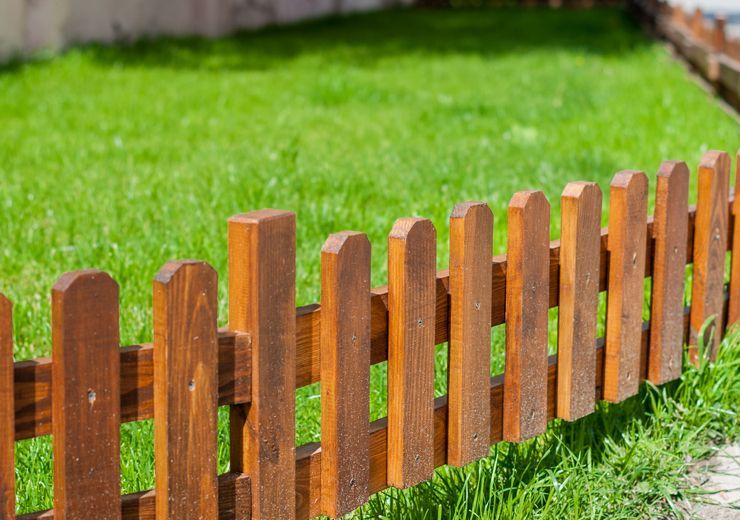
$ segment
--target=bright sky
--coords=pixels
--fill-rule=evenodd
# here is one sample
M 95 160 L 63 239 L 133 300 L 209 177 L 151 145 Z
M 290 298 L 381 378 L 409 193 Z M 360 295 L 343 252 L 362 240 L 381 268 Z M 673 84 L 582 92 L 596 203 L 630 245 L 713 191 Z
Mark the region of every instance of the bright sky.
M 723 10 L 729 12 L 740 12 L 740 0 L 670 0 L 675 4 L 680 4 L 692 8 L 697 6 L 713 10 Z

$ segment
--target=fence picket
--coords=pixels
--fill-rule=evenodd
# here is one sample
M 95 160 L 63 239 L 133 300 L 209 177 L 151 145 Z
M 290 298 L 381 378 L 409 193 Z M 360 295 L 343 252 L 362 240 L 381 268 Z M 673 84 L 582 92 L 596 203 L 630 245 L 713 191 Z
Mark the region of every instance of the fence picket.
M 598 184 L 587 182 L 574 182 L 568 184 L 562 194 L 561 203 L 560 278 L 559 287 L 557 416 L 572 421 L 593 412 L 596 401 L 595 389 L 596 371 L 595 345 L 597 335 L 599 262 L 600 262 L 602 194 Z
M 694 264 L 692 285 L 690 355 L 693 362 L 697 362 L 698 358 L 697 346 L 699 334 L 706 321 L 713 317 L 712 323 L 705 329 L 704 343 L 708 350 L 710 359 L 714 359 L 722 336 L 721 331 L 724 307 L 724 276 L 728 234 L 729 215 L 728 208 L 730 158 L 726 152 L 711 151 L 704 154 L 699 167 L 698 192 L 694 239 Z
M 734 217 L 734 225 L 732 245 L 731 268 L 731 274 L 729 294 L 729 305 L 727 325 L 728 328 L 740 321 L 740 150 L 737 151 L 735 167 L 736 176 L 734 194 L 735 198 L 732 210 Z
M 325 514 L 334 518 L 347 514 L 367 501 L 369 482 L 369 409 L 370 341 L 370 244 L 365 233 L 344 232 L 331 235 L 324 244 L 321 255 L 321 302 L 322 310 L 321 333 L 321 450 L 322 508 Z
M 548 326 L 550 206 L 542 191 L 523 191 L 515 194 L 511 200 L 508 211 L 508 252 L 506 272 L 506 350 L 504 380 L 504 402 L 503 435 L 505 440 L 518 442 L 545 432 L 547 423 L 547 374 Z
M 455 206 L 450 218 L 450 258 L 449 262 L 450 306 L 450 327 L 448 385 L 448 438 L 447 461 L 450 465 L 463 466 L 489 453 L 490 409 L 488 404 L 491 356 L 492 265 L 493 215 L 487 204 L 480 202 L 466 202 Z
M 252 342 L 252 396 L 250 405 L 231 406 L 231 467 L 233 471 L 250 474 L 252 486 L 252 520 L 289 520 L 296 515 L 295 414 L 296 361 L 296 310 L 295 302 L 296 236 L 295 213 L 266 209 L 231 217 L 228 222 L 229 290 L 229 326 L 232 330 L 250 333 Z
M 683 301 L 685 281 L 685 264 L 687 244 L 689 173 L 687 165 L 679 161 L 666 161 L 661 164 L 657 177 L 655 212 L 653 228 L 653 236 L 655 240 L 653 255 L 651 321 L 650 342 L 648 366 L 648 378 L 655 384 L 662 384 L 679 377 L 682 369 L 683 343 Z
M 108 274 L 93 270 L 68 273 L 62 276 L 52 289 L 52 422 L 54 461 L 54 520 L 84 520 L 117 519 L 121 517 L 120 494 L 120 370 L 118 285 Z
M 644 172 L 622 171 L 615 175 L 610 186 L 610 204 L 608 248 L 609 252 L 609 272 L 606 327 L 606 343 L 604 373 L 604 399 L 613 402 L 620 402 L 637 393 L 639 385 L 640 354 L 639 343 L 641 337 L 646 248 L 648 180 Z
M 12 303 L 0 292 L 0 518 L 10 520 L 15 518 L 15 467 L 14 454 L 15 426 L 14 380 Z
M 389 308 L 388 380 L 388 445 L 387 480 L 389 485 L 401 488 L 409 487 L 432 477 L 434 466 L 434 337 L 436 290 L 436 232 L 430 220 L 417 218 L 403 218 L 396 221 L 388 238 Z
M 156 516 L 160 519 L 185 519 L 218 518 L 217 455 L 217 372 L 218 354 L 217 331 L 217 274 L 205 261 L 168 262 L 156 276 L 153 283 L 154 353 L 154 413 L 156 489 Z

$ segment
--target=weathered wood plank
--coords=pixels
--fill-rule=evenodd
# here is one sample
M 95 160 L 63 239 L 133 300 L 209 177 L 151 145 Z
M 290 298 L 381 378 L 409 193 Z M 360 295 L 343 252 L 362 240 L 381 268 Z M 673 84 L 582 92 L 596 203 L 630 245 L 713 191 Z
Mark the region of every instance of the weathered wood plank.
M 366 502 L 368 498 L 369 473 L 370 319 L 370 242 L 364 233 L 344 232 L 331 235 L 324 244 L 321 255 L 321 291 L 322 313 L 321 328 L 321 435 L 323 451 L 322 476 L 322 508 L 325 515 L 335 518 L 345 515 Z
M 508 227 L 506 295 L 506 344 L 503 437 L 508 441 L 521 441 L 543 433 L 546 428 L 547 391 L 544 383 L 547 371 L 548 327 L 548 315 L 550 206 L 542 191 L 528 191 L 516 193 L 510 202 L 508 212 Z
M 637 393 L 639 382 L 639 336 L 641 330 L 646 256 L 648 180 L 644 172 L 624 171 L 616 174 L 611 183 L 608 249 L 610 253 L 606 327 L 606 349 L 604 398 L 612 402 L 620 402 Z
M 728 318 L 727 323 L 729 328 L 740 322 L 740 225 L 738 225 L 738 219 L 740 216 L 740 189 L 740 149 L 736 154 L 735 170 L 736 174 L 734 194 L 735 192 L 735 199 L 732 208 L 733 219 L 735 224 L 732 236 L 732 253 L 731 274 L 729 296 Z
M 296 222 L 294 213 L 270 209 L 234 216 L 229 221 L 229 328 L 249 333 L 252 341 L 252 397 L 251 404 L 231 407 L 231 467 L 235 472 L 250 474 L 252 486 L 252 519 L 257 520 L 288 520 L 294 516 L 296 475 L 295 460 L 296 316 L 295 303 L 296 243 Z
M 596 403 L 593 389 L 596 376 L 596 361 L 593 346 L 597 337 L 600 230 L 602 206 L 602 193 L 597 184 L 588 182 L 575 182 L 567 185 L 561 199 L 560 295 L 558 325 L 558 381 L 557 412 L 559 417 L 572 421 L 591 413 Z
M 410 487 L 431 478 L 434 468 L 433 453 L 434 355 L 436 232 L 430 220 L 417 218 L 405 218 L 397 220 L 388 238 L 389 309 L 388 382 L 388 414 L 389 418 L 387 476 L 388 484 L 400 488 Z
M 57 520 L 120 519 L 120 398 L 119 305 L 118 285 L 108 274 L 99 271 L 89 270 L 69 273 L 62 276 L 52 289 L 52 385 L 54 476 L 54 515 Z
M 156 513 L 158 518 L 175 520 L 214 518 L 218 515 L 217 458 L 217 372 L 218 354 L 217 331 L 217 274 L 207 263 L 195 261 L 168 262 L 156 275 L 153 284 L 154 358 L 155 377 L 154 384 L 155 413 L 154 426 L 155 437 Z
M 697 206 L 694 243 L 694 263 L 692 283 L 690 356 L 693 362 L 698 362 L 697 342 L 700 332 L 707 321 L 713 318 L 704 331 L 703 343 L 708 349 L 709 359 L 714 359 L 722 337 L 723 311 L 723 297 L 726 253 L 727 249 L 729 216 L 728 209 L 724 202 L 729 198 L 729 184 L 730 160 L 727 152 L 711 151 L 704 154 L 699 166 Z
M 649 356 L 649 379 L 655 384 L 662 384 L 679 377 L 682 369 L 683 343 L 682 313 L 686 271 L 685 264 L 688 213 L 689 169 L 683 161 L 666 161 L 660 167 L 657 178 L 655 214 L 652 232 L 655 243 L 653 263 L 651 316 L 651 346 Z
M 463 466 L 488 454 L 489 448 L 487 434 L 490 428 L 490 417 L 487 400 L 491 361 L 491 261 L 493 234 L 493 215 L 487 204 L 480 202 L 469 202 L 456 205 L 450 218 L 450 328 L 448 386 L 449 406 L 448 463 L 457 466 Z
M 12 303 L 0 292 L 0 518 L 10 520 L 15 518 L 15 473 L 14 446 L 15 433 L 14 418 L 14 381 L 13 358 L 13 336 Z

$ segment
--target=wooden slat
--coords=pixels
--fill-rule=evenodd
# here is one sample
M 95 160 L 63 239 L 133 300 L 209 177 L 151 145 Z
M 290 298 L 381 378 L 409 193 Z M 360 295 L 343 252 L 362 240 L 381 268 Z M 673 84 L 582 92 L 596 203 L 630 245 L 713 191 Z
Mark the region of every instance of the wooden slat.
M 218 520 L 248 520 L 251 500 L 250 479 L 246 475 L 234 473 L 228 473 L 218 477 L 218 492 L 219 496 L 218 515 Z M 120 503 L 122 520 L 155 520 L 155 510 L 156 494 L 153 490 L 121 496 Z M 52 511 L 41 511 L 20 516 L 17 520 L 51 520 L 55 517 Z
M 0 518 L 10 520 L 15 518 L 15 478 L 14 441 L 15 437 L 14 416 L 14 391 L 12 303 L 0 292 Z
M 120 517 L 120 374 L 118 285 L 108 274 L 99 271 L 89 270 L 69 273 L 62 276 L 52 289 L 52 384 L 55 390 L 52 395 L 54 468 L 54 510 L 56 520 L 115 519 Z
M 298 448 L 296 465 L 298 474 L 303 476 L 298 487 L 298 505 L 297 518 L 302 520 L 317 516 L 320 512 L 315 497 L 320 496 L 322 490 L 320 477 L 321 449 L 319 444 L 313 443 Z M 387 451 L 387 442 L 388 422 L 386 417 L 370 423 L 370 469 L 371 495 L 387 488 L 385 476 Z M 504 378 L 501 374 L 491 377 L 489 399 L 492 420 L 489 441 L 491 445 L 503 441 L 504 387 Z M 447 441 L 447 400 L 445 396 L 435 399 L 434 420 L 434 459 L 436 467 L 445 464 Z M 557 357 L 553 355 L 548 357 L 546 378 L 541 382 L 547 386 L 547 420 L 553 420 L 556 414 Z M 603 386 L 604 337 L 596 341 L 595 350 L 597 373 L 595 387 L 597 398 L 601 398 Z M 647 356 L 649 348 L 649 322 L 645 322 L 642 327 L 642 334 L 640 338 L 640 378 L 645 379 L 647 375 Z M 685 338 L 688 339 L 689 310 L 685 309 L 683 314 Z
M 400 488 L 412 486 L 431 478 L 434 469 L 433 450 L 434 356 L 436 232 L 430 220 L 417 218 L 404 218 L 396 221 L 388 238 L 389 308 L 388 382 L 388 414 L 389 418 L 387 476 L 388 484 Z
M 487 204 L 480 202 L 465 202 L 455 207 L 450 218 L 450 328 L 448 382 L 449 407 L 448 464 L 462 466 L 487 455 L 489 451 L 487 432 L 490 428 L 490 418 L 487 400 L 491 361 L 491 262 L 493 231 L 493 215 Z
M 723 203 L 729 198 L 729 180 L 730 160 L 727 152 L 709 151 L 703 157 L 699 167 L 698 192 L 694 244 L 694 264 L 692 284 L 690 356 L 695 363 L 698 359 L 696 348 L 700 331 L 710 318 L 714 318 L 704 331 L 703 343 L 708 349 L 709 359 L 715 359 L 722 334 L 723 312 L 722 300 L 723 296 L 725 263 L 727 247 L 729 215 L 727 206 Z
M 740 225 L 738 225 L 738 218 L 740 215 L 740 200 L 738 196 L 740 193 L 740 149 L 736 155 L 735 171 L 736 175 L 734 192 L 735 194 L 735 199 L 732 211 L 734 218 L 734 226 L 732 244 L 732 256 L 728 314 L 728 327 L 731 327 L 740 321 Z
M 369 442 L 370 312 L 370 244 L 366 234 L 354 232 L 342 232 L 330 236 L 324 244 L 321 255 L 321 298 L 323 311 L 321 325 L 321 435 L 323 450 L 322 479 L 322 508 L 325 515 L 335 518 L 345 515 L 366 502 L 368 498 L 369 470 L 368 446 Z
M 679 377 L 682 369 L 683 341 L 682 313 L 685 281 L 685 268 L 688 208 L 689 172 L 687 165 L 679 161 L 666 161 L 660 166 L 657 179 L 654 225 L 652 231 L 655 242 L 653 264 L 651 318 L 651 346 L 649 358 L 649 379 L 655 384 L 662 384 Z
M 39 358 L 15 363 L 15 374 L 16 440 L 31 438 L 51 434 L 51 358 Z M 121 422 L 127 422 L 153 418 L 153 347 L 151 343 L 121 348 L 120 358 L 121 382 Z M 251 399 L 251 342 L 249 334 L 219 331 L 219 405 L 227 405 L 245 403 Z
M 290 519 L 295 515 L 295 457 L 296 317 L 295 310 L 296 228 L 295 213 L 269 209 L 235 216 L 229 219 L 229 326 L 232 330 L 249 332 L 252 342 L 252 397 L 250 405 L 234 406 L 231 410 L 231 467 L 233 471 L 250 474 L 252 485 L 252 516 L 253 520 Z
M 154 358 L 155 377 L 154 384 L 155 413 L 154 430 L 155 434 L 156 508 L 157 519 L 186 519 L 215 518 L 217 514 L 217 367 L 218 359 L 217 328 L 217 274 L 207 263 L 195 261 L 168 262 L 156 275 L 153 284 Z
M 596 364 L 593 346 L 597 337 L 600 230 L 602 206 L 602 194 L 598 184 L 587 182 L 573 182 L 566 186 L 561 199 L 560 295 L 558 325 L 558 384 L 557 409 L 558 417 L 572 421 L 591 413 L 596 405 L 594 383 L 596 376 Z
M 612 402 L 620 402 L 637 393 L 639 382 L 639 338 L 641 329 L 644 288 L 646 243 L 648 182 L 644 172 L 624 171 L 616 174 L 611 183 L 608 249 L 610 253 L 606 329 L 606 349 L 604 398 Z
M 36 358 L 15 363 L 16 441 L 51 434 L 51 358 Z M 151 343 L 121 348 L 122 399 L 121 420 L 126 421 L 150 419 L 153 415 L 152 385 L 153 380 L 152 349 Z M 220 359 L 219 378 L 219 405 L 248 403 L 251 393 L 251 341 L 248 334 L 222 331 L 219 336 Z M 320 308 L 316 303 L 298 308 L 296 312 L 297 368 L 296 386 L 300 387 L 319 381 L 319 344 Z M 387 287 L 372 289 L 371 304 L 371 362 L 375 364 L 387 360 Z M 447 269 L 436 273 L 436 305 L 435 344 L 448 342 L 449 322 L 448 290 L 449 282 Z M 505 322 L 505 284 L 506 256 L 497 256 L 492 259 L 492 327 Z M 550 241 L 550 267 L 549 307 L 558 306 L 559 290 L 559 241 Z M 601 232 L 599 291 L 605 290 L 607 285 L 608 235 L 604 227 Z M 689 206 L 686 263 L 693 262 L 693 234 L 695 207 Z M 646 242 L 646 277 L 652 274 L 653 239 Z M 652 237 L 652 220 L 648 219 L 647 236 Z M 728 202 L 728 213 L 732 208 L 735 198 L 731 195 Z M 731 215 L 730 230 L 734 229 L 734 216 Z M 728 248 L 732 248 L 732 240 L 728 240 Z
M 550 206 L 542 191 L 526 191 L 515 194 L 511 200 L 508 211 L 508 253 L 506 287 L 506 338 L 504 412 L 503 430 L 506 441 L 522 441 L 544 432 L 547 424 L 547 393 L 544 384 L 547 368 L 548 330 L 548 314 Z

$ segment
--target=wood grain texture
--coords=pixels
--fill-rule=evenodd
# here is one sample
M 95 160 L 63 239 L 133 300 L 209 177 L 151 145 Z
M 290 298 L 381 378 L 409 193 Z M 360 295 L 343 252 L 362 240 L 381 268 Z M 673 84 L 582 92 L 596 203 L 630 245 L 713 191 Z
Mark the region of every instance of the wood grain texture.
M 218 515 L 217 460 L 217 374 L 218 354 L 217 331 L 217 274 L 207 263 L 196 261 L 168 262 L 155 277 L 153 285 L 154 353 L 154 391 L 155 407 L 154 424 L 155 440 L 156 514 L 159 519 L 185 520 L 190 519 L 214 518 Z
M 12 303 L 0 292 L 0 518 L 10 520 L 15 518 L 15 477 L 14 442 L 15 438 L 14 415 L 14 384 Z
M 249 333 L 252 341 L 252 397 L 250 405 L 234 406 L 231 410 L 231 470 L 250 475 L 252 484 L 252 516 L 253 520 L 290 519 L 295 515 L 295 455 L 296 321 L 295 298 L 296 254 L 296 222 L 294 213 L 268 209 L 235 216 L 229 219 L 229 328 Z
M 667 161 L 662 163 L 657 176 L 655 214 L 652 232 L 655 241 L 653 263 L 651 317 L 651 347 L 649 357 L 649 380 L 655 384 L 661 384 L 679 378 L 682 368 L 683 344 L 683 304 L 686 270 L 685 265 L 688 215 L 689 171 L 685 162 L 675 161 Z
M 322 492 L 320 475 L 321 457 L 321 446 L 317 443 L 311 443 L 297 448 L 297 472 L 301 477 L 297 488 L 298 500 L 297 518 L 302 520 L 314 517 L 320 514 L 318 498 Z M 370 493 L 373 494 L 386 489 L 386 470 L 388 421 L 386 417 L 370 423 Z M 490 378 L 490 386 L 489 401 L 492 420 L 489 441 L 491 445 L 503 441 L 504 389 L 504 378 L 501 374 Z M 443 396 L 435 399 L 434 412 L 434 462 L 436 466 L 444 465 L 447 457 L 447 397 Z M 553 420 L 556 414 L 557 357 L 553 355 L 548 357 L 546 380 L 542 382 L 547 386 L 547 420 Z M 603 389 L 604 338 L 599 338 L 595 346 L 597 373 L 595 388 L 597 398 L 601 398 Z M 649 348 L 649 322 L 644 322 L 640 339 L 640 378 L 644 379 L 647 374 L 647 356 Z M 688 340 L 688 308 L 684 312 L 684 331 Z
M 51 358 L 38 358 L 15 363 L 16 440 L 19 440 L 51 434 Z M 153 345 L 148 343 L 122 348 L 120 352 L 121 388 L 121 421 L 126 422 L 151 419 L 154 411 L 153 396 Z M 251 399 L 251 340 L 248 334 L 221 330 L 219 334 L 219 405 L 226 405 L 246 403 Z
M 68 273 L 62 276 L 52 289 L 52 386 L 54 473 L 54 515 L 57 520 L 120 519 L 120 398 L 119 303 L 118 285 L 108 274 L 93 270 Z
M 16 441 L 51 434 L 51 358 L 38 358 L 30 360 L 19 361 L 14 364 L 15 383 Z M 153 368 L 151 343 L 121 348 L 122 399 L 121 421 L 150 419 L 153 415 Z M 220 363 L 219 374 L 219 405 L 247 403 L 251 395 L 251 340 L 249 334 L 223 330 L 219 334 Z M 299 307 L 296 311 L 297 371 L 296 386 L 300 387 L 319 381 L 320 307 L 316 304 Z M 371 290 L 371 362 L 375 364 L 387 360 L 388 295 L 386 286 Z M 436 272 L 435 344 L 443 343 L 449 339 L 449 279 L 447 269 Z M 506 256 L 492 258 L 492 327 L 505 322 L 505 290 Z M 557 307 L 559 298 L 559 259 L 560 241 L 550 241 L 550 269 L 549 308 Z M 599 291 L 606 290 L 608 270 L 607 229 L 602 227 L 600 256 Z M 693 246 L 695 207 L 689 206 L 686 263 L 693 262 Z M 648 239 L 646 245 L 645 277 L 652 275 L 653 239 Z M 648 220 L 647 237 L 653 237 L 652 216 Z M 734 204 L 734 195 L 729 196 L 728 213 Z M 735 229 L 734 218 L 731 214 L 730 229 Z M 734 241 L 728 240 L 728 249 L 732 248 Z
M 734 205 L 732 207 L 732 213 L 734 217 L 734 228 L 732 238 L 731 273 L 729 297 L 728 317 L 727 324 L 729 328 L 740 322 L 740 225 L 738 225 L 738 218 L 740 215 L 740 199 L 737 198 L 740 193 L 740 150 L 736 153 L 735 172 L 736 176 L 735 181 L 735 187 L 734 191 L 735 195 Z
M 596 404 L 594 386 L 596 375 L 596 364 L 594 346 L 597 337 L 599 260 L 600 252 L 600 230 L 602 206 L 602 194 L 598 184 L 587 182 L 572 182 L 567 185 L 561 197 L 560 291 L 558 326 L 558 362 L 557 411 L 558 417 L 571 421 L 592 413 Z
M 322 508 L 325 515 L 335 518 L 345 515 L 366 502 L 368 498 L 369 468 L 370 324 L 370 282 L 371 248 L 366 234 L 354 232 L 342 232 L 330 236 L 323 246 L 321 256 L 321 304 L 323 310 L 321 324 L 321 433 L 323 457 L 322 470 Z
M 218 520 L 249 520 L 251 498 L 250 479 L 246 474 L 229 473 L 218 476 Z M 120 500 L 121 516 L 122 520 L 156 520 L 156 490 L 150 490 L 122 496 Z M 18 520 L 50 520 L 54 519 L 53 511 L 39 511 L 18 517 Z
M 487 455 L 489 451 L 488 432 L 490 428 L 490 416 L 487 401 L 491 362 L 491 306 L 492 302 L 491 279 L 491 263 L 493 232 L 493 215 L 487 204 L 480 202 L 465 202 L 455 207 L 450 218 L 450 328 L 448 386 L 449 405 L 448 464 L 462 466 Z
M 620 402 L 637 393 L 639 385 L 639 339 L 641 334 L 646 254 L 648 181 L 644 172 L 624 171 L 616 174 L 611 183 L 608 249 L 610 253 L 607 301 L 605 378 L 604 398 L 611 402 Z
M 434 355 L 436 232 L 430 220 L 417 218 L 404 218 L 396 221 L 388 238 L 389 308 L 388 384 L 388 416 L 389 420 L 388 443 L 387 480 L 389 485 L 401 488 L 409 487 L 431 478 L 434 467 L 433 454 L 434 388 Z
M 513 195 L 508 210 L 508 232 L 506 282 L 506 346 L 503 432 L 505 440 L 518 442 L 545 432 L 547 421 L 547 390 L 544 384 L 547 375 L 548 319 L 550 206 L 542 191 L 524 191 Z
M 690 356 L 693 362 L 698 362 L 697 341 L 702 328 L 711 319 L 704 331 L 703 343 L 707 347 L 709 358 L 714 360 L 722 337 L 724 276 L 728 236 L 729 212 L 724 202 L 729 198 L 729 186 L 730 160 L 727 152 L 711 151 L 704 154 L 699 166 L 697 206 L 694 242 L 694 265 L 692 283 Z

